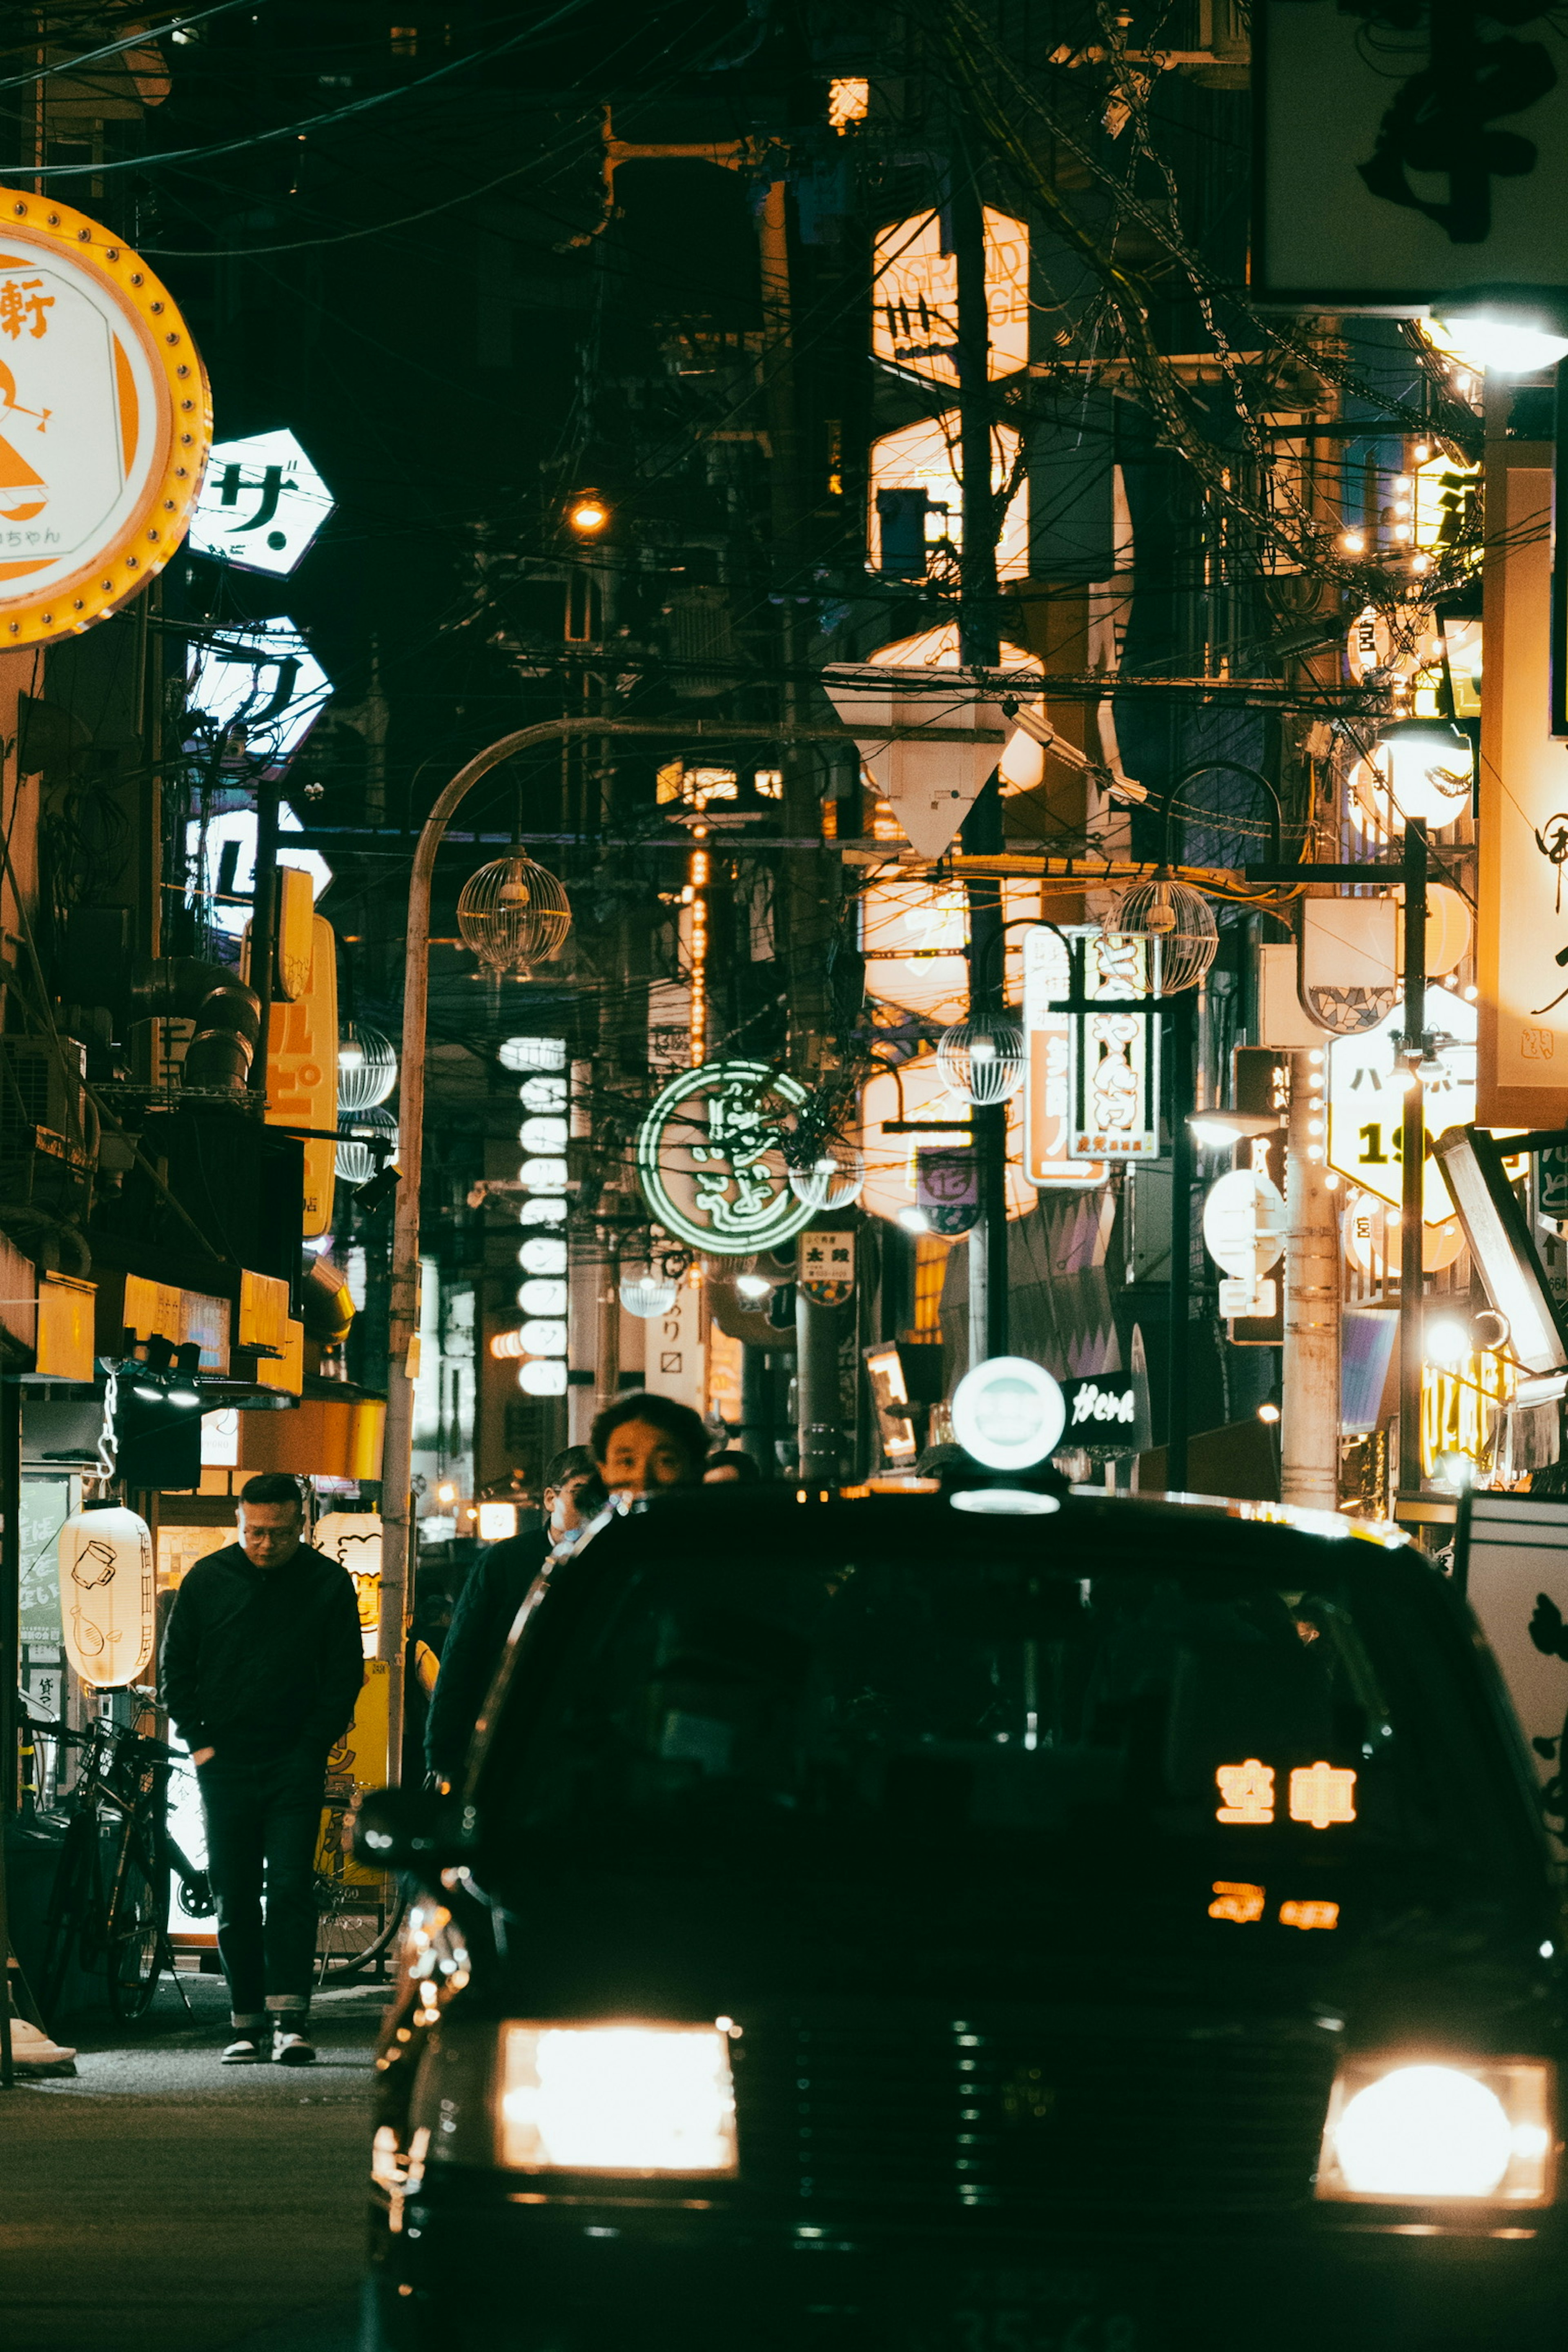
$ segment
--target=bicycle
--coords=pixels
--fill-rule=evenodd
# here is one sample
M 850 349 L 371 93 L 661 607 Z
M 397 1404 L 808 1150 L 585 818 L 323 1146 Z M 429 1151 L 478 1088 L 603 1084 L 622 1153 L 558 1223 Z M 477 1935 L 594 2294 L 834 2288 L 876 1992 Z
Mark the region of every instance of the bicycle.
M 119 2022 L 135 2023 L 149 2009 L 163 1968 L 174 1969 L 167 1934 L 171 1871 L 178 1872 L 185 1910 L 193 1916 L 209 1916 L 216 1906 L 207 1874 L 192 1864 L 167 1831 L 167 1775 L 176 1751 L 155 1740 L 99 1719 L 79 1734 L 62 1723 L 34 1723 L 30 1729 L 82 1751 L 81 1767 L 63 1808 L 67 1825 L 46 1916 L 38 1998 L 47 2018 L 58 2011 L 73 1948 L 89 1970 L 103 1962 L 110 2009 Z M 106 1885 L 102 1832 L 106 1815 L 116 1830 Z

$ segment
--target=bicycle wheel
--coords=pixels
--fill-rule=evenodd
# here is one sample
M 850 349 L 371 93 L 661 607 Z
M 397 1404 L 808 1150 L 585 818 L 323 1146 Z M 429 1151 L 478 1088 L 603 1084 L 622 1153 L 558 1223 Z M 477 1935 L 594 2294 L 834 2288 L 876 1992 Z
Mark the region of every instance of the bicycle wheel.
M 79 1815 L 69 1822 L 57 1864 L 45 1921 L 43 1951 L 37 1985 L 37 1997 L 47 2021 L 54 2022 L 67 1979 L 70 1958 L 85 1923 L 97 1916 L 100 1909 L 100 1875 L 95 1821 Z
M 345 1884 L 318 1871 L 315 1881 L 319 1917 L 316 1950 L 316 1982 L 344 1981 L 374 1969 L 393 1942 L 401 1925 L 405 1904 L 400 1887 L 394 1890 L 390 1904 L 374 1899 L 374 1889 Z
M 111 2012 L 122 2023 L 139 2021 L 153 2001 L 163 1961 L 169 1895 L 167 1869 L 154 1870 L 147 1859 L 139 1833 L 129 1829 L 121 1846 L 109 1915 L 106 1948 L 108 1995 Z

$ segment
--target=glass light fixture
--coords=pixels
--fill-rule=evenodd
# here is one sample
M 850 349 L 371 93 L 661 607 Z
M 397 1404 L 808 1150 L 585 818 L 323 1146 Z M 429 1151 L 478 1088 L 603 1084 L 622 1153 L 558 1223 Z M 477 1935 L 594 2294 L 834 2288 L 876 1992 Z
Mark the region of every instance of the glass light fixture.
M 626 1311 L 643 1319 L 653 1319 L 668 1314 L 675 1305 L 679 1287 L 676 1282 L 649 1271 L 635 1276 L 623 1276 L 619 1286 L 620 1302 Z
M 856 1147 L 837 1143 L 830 1146 L 806 1169 L 790 1169 L 787 1181 L 798 1200 L 816 1212 L 850 1205 L 858 1196 L 866 1179 L 865 1157 Z
M 395 1155 L 398 1140 L 397 1123 L 391 1113 L 378 1107 L 351 1117 L 355 1139 L 363 1137 L 367 1139 L 340 1139 L 335 1150 L 335 1171 L 348 1184 L 363 1185 Z M 393 1148 L 389 1154 L 379 1156 L 371 1149 L 369 1139 L 373 1137 L 384 1137 Z
M 1521 291 L 1512 295 L 1500 291 L 1496 296 L 1458 296 L 1427 324 L 1428 339 L 1476 374 L 1489 371 L 1506 375 L 1531 374 L 1554 365 L 1568 353 L 1568 334 L 1545 303 L 1532 300 Z
M 1131 886 L 1122 895 L 1101 926 L 1106 936 L 1144 938 L 1156 943 L 1160 993 L 1169 996 L 1196 985 L 1208 972 L 1218 949 L 1217 927 L 1212 908 L 1201 893 L 1163 871 Z
M 938 1067 L 952 1090 L 972 1105 L 989 1106 L 1006 1102 L 1023 1083 L 1027 1051 L 1019 1024 L 999 1014 L 978 1013 L 947 1030 L 937 1043 Z
M 754 1271 L 739 1273 L 734 1278 L 734 1288 L 741 1297 L 751 1301 L 759 1303 L 769 1297 L 773 1286 L 767 1277 Z
M 1455 823 L 1469 805 L 1474 775 L 1474 755 L 1469 737 L 1439 722 L 1415 720 L 1388 728 L 1380 739 L 1373 756 L 1386 781 L 1389 796 L 1398 815 L 1405 822 L 1418 821 L 1439 832 Z

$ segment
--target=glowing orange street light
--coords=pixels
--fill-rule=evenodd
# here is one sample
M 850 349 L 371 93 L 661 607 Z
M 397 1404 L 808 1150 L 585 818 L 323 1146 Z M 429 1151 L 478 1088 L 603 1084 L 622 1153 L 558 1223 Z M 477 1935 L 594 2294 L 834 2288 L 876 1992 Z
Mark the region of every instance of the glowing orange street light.
M 610 520 L 610 508 L 602 496 L 595 490 L 585 490 L 574 496 L 567 503 L 566 517 L 570 529 L 581 539 L 591 539 L 602 532 Z

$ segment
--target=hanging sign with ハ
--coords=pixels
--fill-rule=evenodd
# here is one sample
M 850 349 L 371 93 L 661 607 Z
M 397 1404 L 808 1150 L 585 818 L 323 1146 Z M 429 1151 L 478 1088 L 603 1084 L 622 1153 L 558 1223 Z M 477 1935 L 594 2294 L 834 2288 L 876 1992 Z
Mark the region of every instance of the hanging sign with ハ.
M 1402 1201 L 1402 1132 L 1405 1066 L 1397 1051 L 1403 1012 L 1397 1008 L 1373 1030 L 1335 1040 L 1328 1048 L 1327 1160 L 1342 1175 L 1396 1208 Z M 1478 1018 L 1475 1007 L 1447 990 L 1429 989 L 1426 1000 L 1427 1030 L 1434 1042 L 1435 1072 L 1429 1066 L 1423 1082 L 1426 1148 L 1423 1189 L 1423 1218 L 1435 1225 L 1452 1217 L 1452 1203 L 1431 1152 L 1431 1138 L 1450 1127 L 1472 1123 L 1476 1115 L 1476 1043 Z

